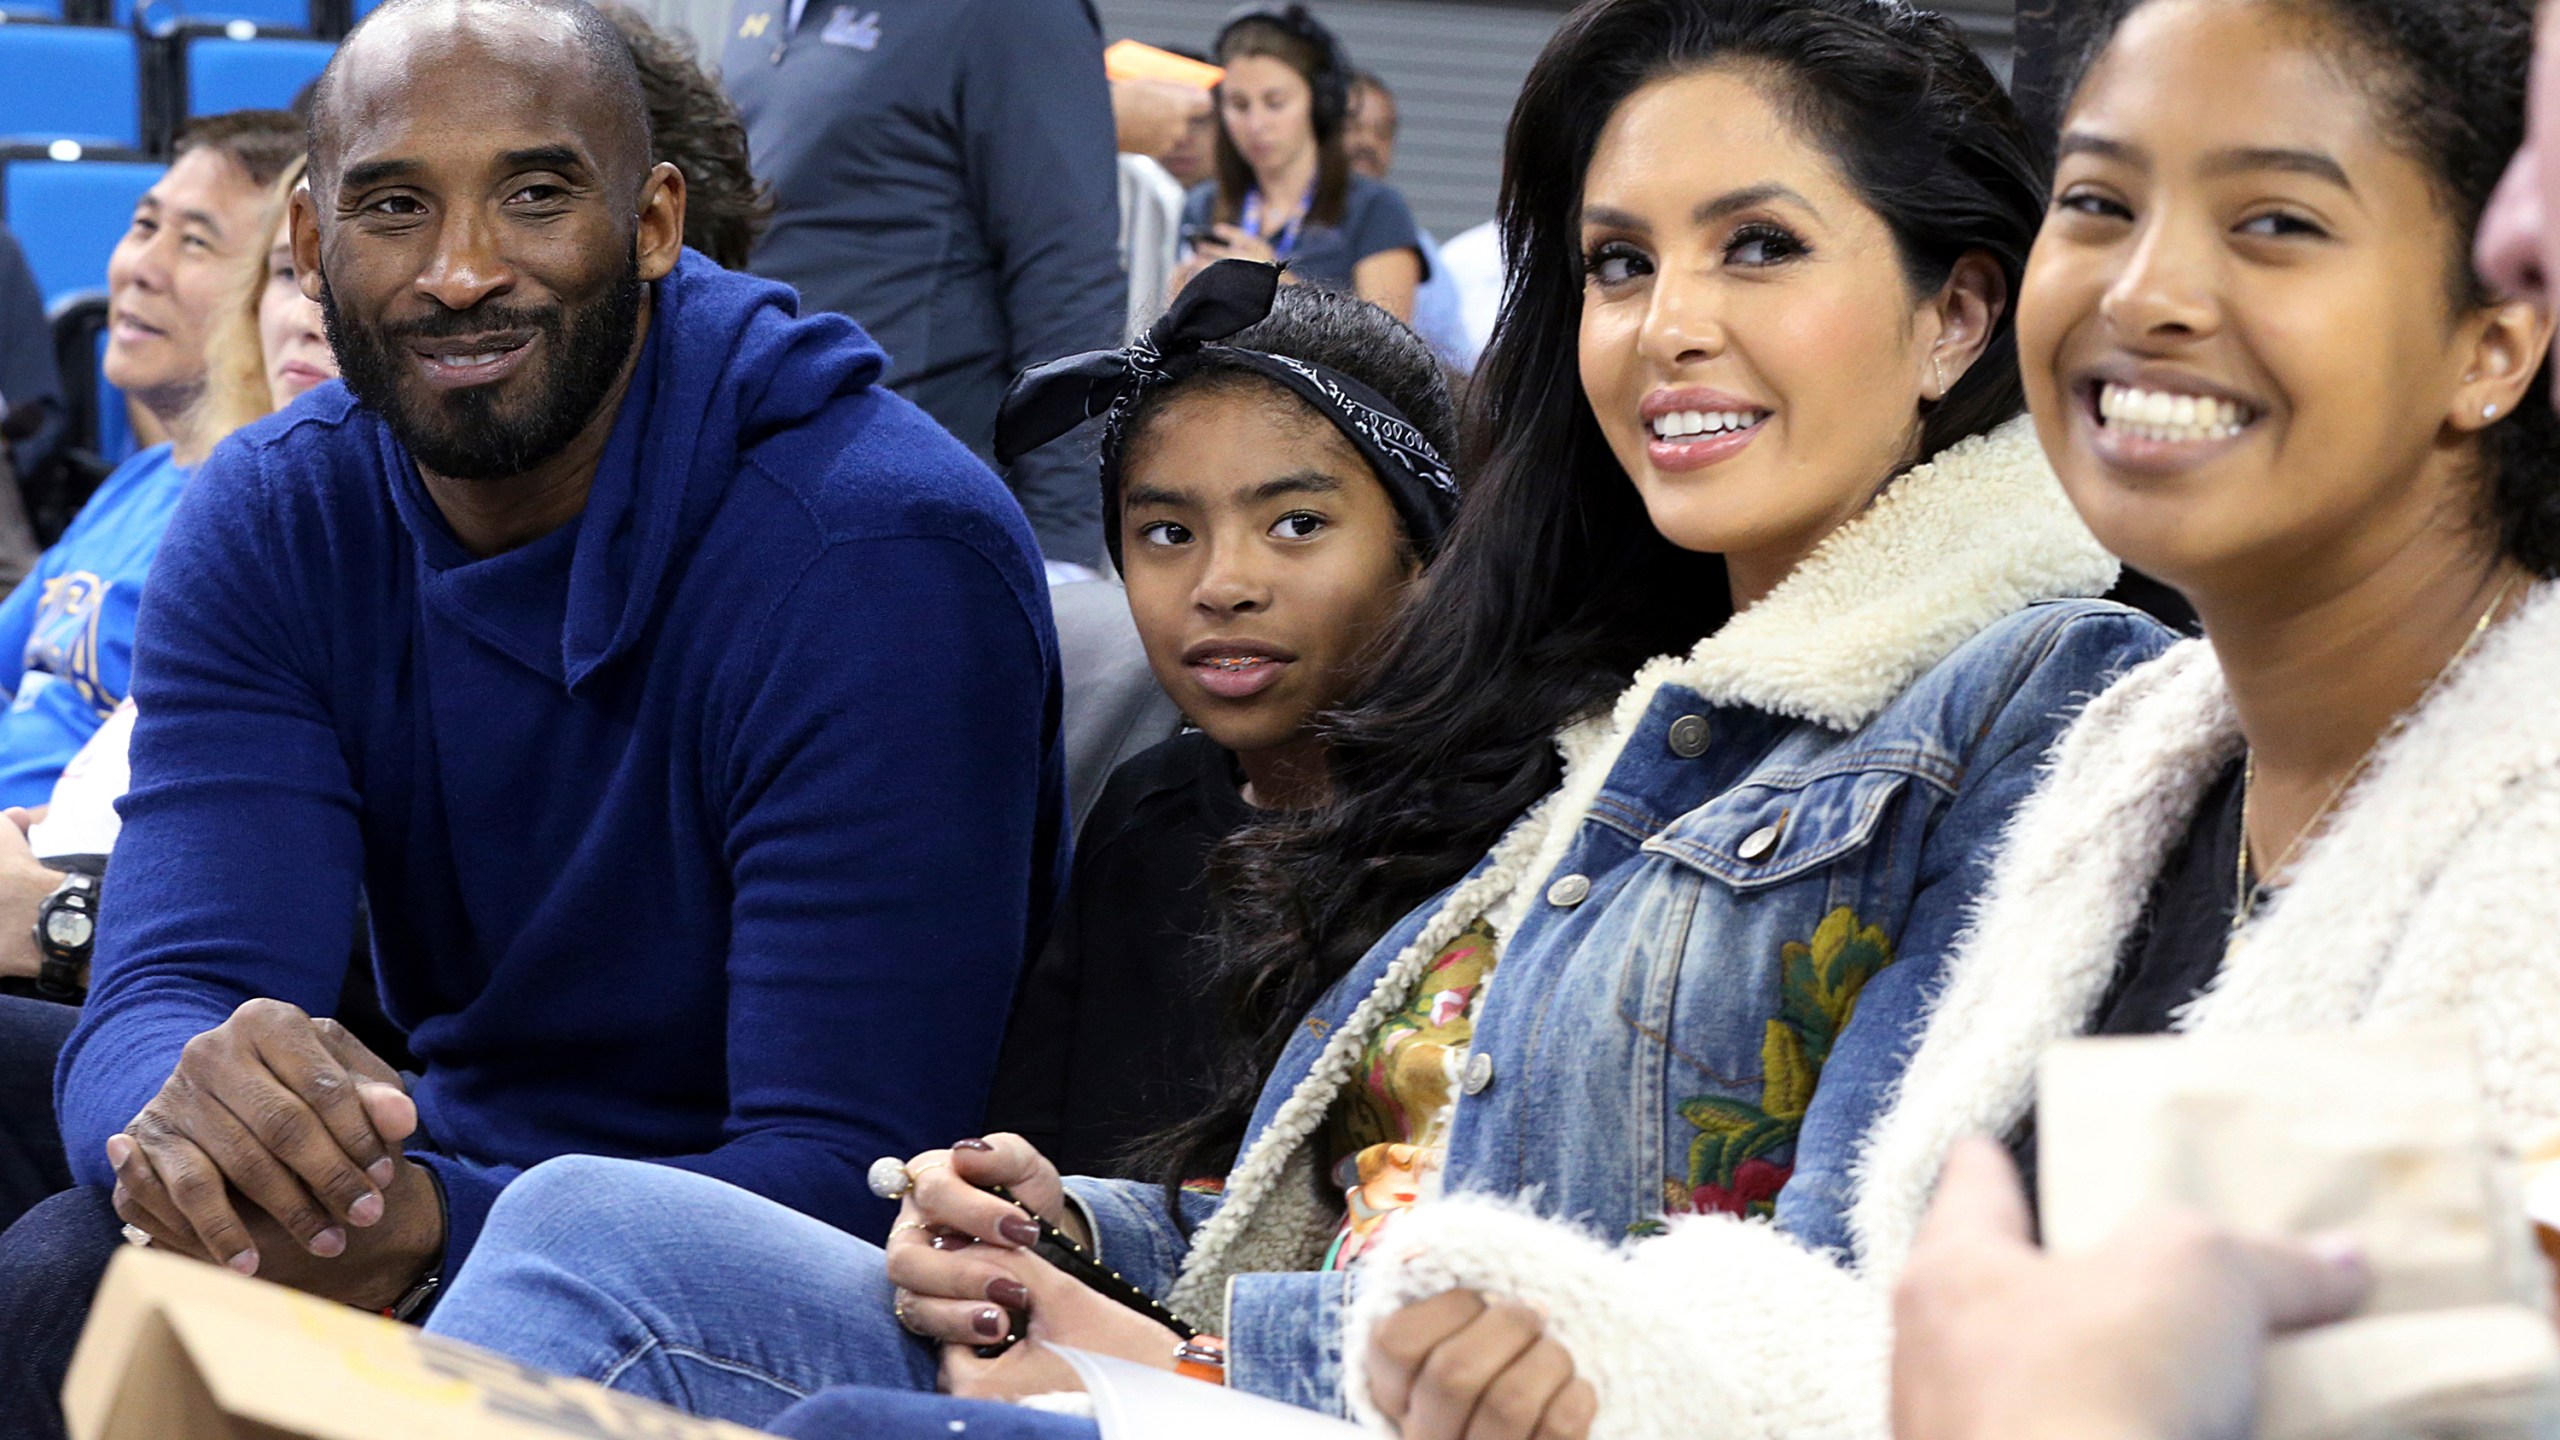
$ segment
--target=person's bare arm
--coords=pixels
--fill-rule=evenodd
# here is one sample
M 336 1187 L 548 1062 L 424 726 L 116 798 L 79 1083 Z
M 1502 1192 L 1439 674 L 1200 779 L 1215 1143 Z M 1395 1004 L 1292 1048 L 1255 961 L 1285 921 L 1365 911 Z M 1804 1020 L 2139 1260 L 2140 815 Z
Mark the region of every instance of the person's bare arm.
M 1359 296 L 1409 323 L 1413 317 L 1416 294 L 1423 278 L 1423 263 L 1419 252 L 1409 248 L 1381 252 L 1361 260 L 1354 266 L 1354 289 Z
M 43 957 L 34 936 L 38 908 L 62 882 L 64 875 L 39 861 L 28 844 L 27 829 L 36 821 L 36 812 L 13 807 L 0 816 L 0 857 L 0 977 L 34 978 L 39 972 Z

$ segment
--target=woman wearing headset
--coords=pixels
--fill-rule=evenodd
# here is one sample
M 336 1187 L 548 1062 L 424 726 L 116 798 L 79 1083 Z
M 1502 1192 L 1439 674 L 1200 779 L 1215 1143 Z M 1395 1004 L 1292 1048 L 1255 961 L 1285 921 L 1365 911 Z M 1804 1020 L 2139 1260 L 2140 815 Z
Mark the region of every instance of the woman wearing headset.
M 1226 23 L 1214 51 L 1227 76 L 1220 88 L 1216 179 L 1192 190 L 1185 209 L 1185 231 L 1194 253 L 1173 281 L 1176 292 L 1205 264 L 1226 257 L 1285 263 L 1293 279 L 1355 293 L 1408 322 L 1425 271 L 1417 228 L 1404 198 L 1393 186 L 1351 173 L 1342 142 L 1351 68 L 1336 37 L 1297 3 L 1284 8 L 1248 11 Z

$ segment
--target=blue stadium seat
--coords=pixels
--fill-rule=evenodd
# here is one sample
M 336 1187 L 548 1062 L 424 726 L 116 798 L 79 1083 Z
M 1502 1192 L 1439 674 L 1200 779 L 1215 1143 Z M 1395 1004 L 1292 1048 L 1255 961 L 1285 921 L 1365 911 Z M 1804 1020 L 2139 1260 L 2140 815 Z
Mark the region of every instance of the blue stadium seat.
M 310 0 L 140 0 L 141 29 L 152 34 L 167 34 L 183 24 L 246 22 L 265 32 L 285 31 L 306 34 L 312 22 Z M 138 0 L 114 0 L 112 16 L 119 26 L 134 26 Z
M 233 39 L 218 35 L 189 36 L 184 42 L 186 118 L 251 108 L 287 109 L 300 88 L 320 74 L 335 48 L 328 41 L 262 38 Z
M 121 31 L 90 27 L 0 24 L 0 87 L 0 143 L 39 143 L 64 138 L 90 146 L 139 147 L 141 140 L 139 61 L 135 36 Z
M 0 215 L 19 240 L 48 307 L 72 292 L 104 288 L 108 256 L 129 227 L 135 204 L 166 169 L 157 163 L 101 160 L 11 160 L 0 163 Z
M 19 20 L 61 21 L 64 17 L 62 0 L 0 0 L 0 22 Z
M 104 341 L 109 302 L 103 290 L 77 293 L 51 307 L 48 318 L 52 344 L 63 382 L 69 425 L 63 440 L 65 463 L 19 476 L 21 493 L 40 544 L 51 545 L 74 518 L 100 478 L 137 448 L 123 394 L 103 377 Z

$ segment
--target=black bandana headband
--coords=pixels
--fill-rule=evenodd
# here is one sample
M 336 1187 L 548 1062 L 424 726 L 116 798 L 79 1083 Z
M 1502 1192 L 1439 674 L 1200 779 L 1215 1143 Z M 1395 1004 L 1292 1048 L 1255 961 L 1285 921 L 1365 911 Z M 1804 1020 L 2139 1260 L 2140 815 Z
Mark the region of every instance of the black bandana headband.
M 1333 423 L 1383 483 L 1416 550 L 1426 560 L 1435 553 L 1457 510 L 1456 478 L 1428 440 L 1394 405 L 1364 383 L 1337 371 L 1286 356 L 1216 344 L 1269 316 L 1282 272 L 1275 266 L 1231 258 L 1208 266 L 1184 288 L 1162 318 L 1125 350 L 1087 352 L 1028 369 L 1015 379 L 1001 405 L 995 434 L 995 456 L 1006 465 L 1099 415 L 1105 420 L 1100 452 L 1106 542 L 1115 567 L 1123 558 L 1118 524 L 1120 461 L 1126 420 L 1144 394 L 1215 363 L 1251 370 L 1295 394 Z

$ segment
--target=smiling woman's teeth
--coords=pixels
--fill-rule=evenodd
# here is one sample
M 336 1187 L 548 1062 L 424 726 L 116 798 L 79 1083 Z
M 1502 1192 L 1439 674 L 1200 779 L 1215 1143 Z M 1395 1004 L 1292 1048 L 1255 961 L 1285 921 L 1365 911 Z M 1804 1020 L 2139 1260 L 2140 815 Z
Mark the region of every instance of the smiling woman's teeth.
M 1747 428 L 1765 417 L 1766 411 L 1731 412 L 1697 411 L 1670 412 L 1655 418 L 1651 424 L 1655 438 L 1668 440 L 1703 434 L 1720 433 Z
M 2231 401 L 2205 396 L 2139 389 L 2111 383 L 2102 386 L 2099 393 L 2099 412 L 2105 425 L 2138 439 L 2166 443 L 2193 443 L 2227 438 L 2237 434 L 2256 418 L 2253 410 Z
M 1251 656 L 1213 657 L 1200 662 L 1208 667 L 1222 670 L 1237 671 L 1249 669 L 1269 662 L 1269 656 Z

